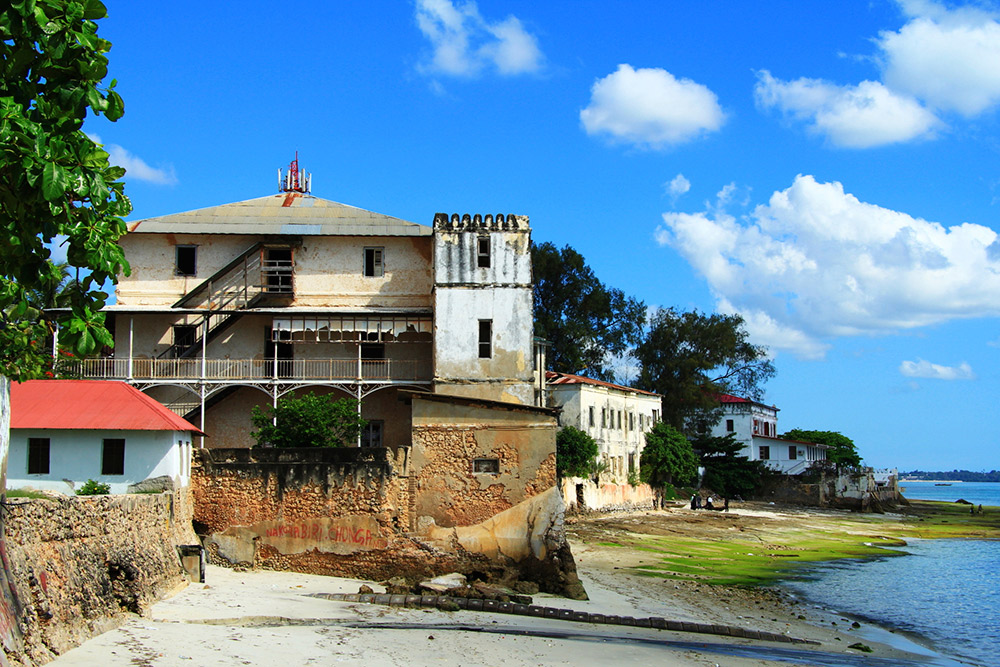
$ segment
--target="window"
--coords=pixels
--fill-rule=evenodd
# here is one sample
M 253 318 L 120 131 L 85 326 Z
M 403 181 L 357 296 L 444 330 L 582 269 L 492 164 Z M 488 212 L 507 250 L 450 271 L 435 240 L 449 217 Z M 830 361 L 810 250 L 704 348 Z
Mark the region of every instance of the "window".
M 634 413 L 629 413 L 628 416 L 628 426 L 629 430 L 634 430 L 635 426 Z
M 384 420 L 369 420 L 361 434 L 361 447 L 383 447 L 383 434 Z
M 480 268 L 490 268 L 490 238 L 488 237 L 477 237 L 477 266 Z
M 175 357 L 179 357 L 196 343 L 198 326 L 194 325 L 186 325 L 175 325 L 172 327 L 173 335 L 173 353 Z
M 473 472 L 481 474 L 499 474 L 499 460 L 496 458 L 478 458 L 473 460 Z
M 735 431 L 734 424 L 734 420 L 732 419 L 727 419 L 726 422 L 726 431 L 729 432 L 733 432 Z
M 179 276 L 196 276 L 196 266 L 197 246 L 189 245 L 179 245 L 175 247 L 175 274 Z
M 618 410 L 617 415 L 617 426 L 618 430 L 622 430 L 622 412 Z
M 478 358 L 491 358 L 492 354 L 492 320 L 479 320 Z
M 385 345 L 378 343 L 361 343 L 361 358 L 364 360 L 381 360 L 385 359 Z
M 590 406 L 588 410 L 589 414 L 589 426 L 591 427 L 595 426 L 595 410 L 593 406 Z
M 606 408 L 602 408 L 601 415 L 601 427 L 605 429 L 607 425 L 607 421 L 606 416 L 607 412 Z
M 797 446 L 788 446 L 788 456 L 789 460 L 797 460 Z
M 48 474 L 50 471 L 50 440 L 47 438 L 29 438 L 28 443 L 28 474 Z
M 124 475 L 125 439 L 104 439 L 103 443 L 101 475 Z
M 652 415 L 652 420 L 654 424 L 658 422 L 659 418 L 659 411 L 657 410 L 653 410 Z
M 384 249 L 381 247 L 369 247 L 364 249 L 364 276 L 369 277 L 382 277 L 384 274 Z
M 763 446 L 763 445 L 759 447 L 759 460 L 767 460 L 770 458 L 769 451 L 769 446 Z

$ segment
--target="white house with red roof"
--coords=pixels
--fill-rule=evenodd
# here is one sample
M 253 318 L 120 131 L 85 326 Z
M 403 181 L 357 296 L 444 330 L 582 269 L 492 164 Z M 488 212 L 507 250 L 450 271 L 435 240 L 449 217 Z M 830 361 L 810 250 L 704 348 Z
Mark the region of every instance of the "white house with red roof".
M 718 397 L 723 409 L 723 415 L 713 428 L 712 435 L 718 437 L 733 434 L 736 441 L 743 445 L 742 455 L 751 460 L 763 460 L 771 468 L 787 474 L 794 474 L 804 471 L 813 461 L 826 459 L 826 445 L 781 439 L 777 437 L 777 418 L 778 408 L 748 399 L 727 394 L 723 394 Z
M 551 404 L 561 409 L 560 426 L 573 426 L 592 436 L 599 447 L 599 460 L 606 467 L 599 475 L 601 482 L 620 484 L 626 483 L 631 473 L 638 475 L 642 449 L 645 445 L 645 434 L 660 417 L 661 398 L 659 394 L 576 375 L 547 371 L 546 381 Z
M 112 493 L 127 493 L 130 486 L 151 478 L 168 477 L 175 487 L 186 486 L 190 480 L 192 436 L 201 433 L 199 429 L 142 392 L 124 382 L 92 380 L 36 380 L 10 384 L 10 447 L 7 465 L 7 489 L 27 487 L 71 493 L 90 479 L 110 485 Z

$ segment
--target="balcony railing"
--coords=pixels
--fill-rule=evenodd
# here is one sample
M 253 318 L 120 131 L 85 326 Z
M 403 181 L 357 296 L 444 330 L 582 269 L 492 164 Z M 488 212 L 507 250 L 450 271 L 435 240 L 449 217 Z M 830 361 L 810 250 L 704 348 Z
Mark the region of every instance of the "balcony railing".
M 363 360 L 351 359 L 299 359 L 293 360 L 233 359 L 200 359 L 103 358 L 78 360 L 69 366 L 67 374 L 89 379 L 146 380 L 224 381 L 253 380 L 371 381 L 430 381 L 432 373 L 430 361 L 405 360 Z

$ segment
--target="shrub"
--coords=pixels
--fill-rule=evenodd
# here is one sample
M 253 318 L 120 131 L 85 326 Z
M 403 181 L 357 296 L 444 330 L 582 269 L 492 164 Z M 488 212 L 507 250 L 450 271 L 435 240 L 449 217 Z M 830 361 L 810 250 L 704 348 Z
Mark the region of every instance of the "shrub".
M 577 477 L 584 477 L 595 470 L 595 462 L 598 452 L 598 446 L 590 435 L 574 427 L 568 426 L 559 431 L 556 438 L 556 462 L 558 474 L 562 476 Z
M 260 447 L 301 448 L 308 447 L 336 447 L 353 445 L 367 422 L 358 415 L 358 401 L 346 397 L 335 401 L 330 395 L 318 395 L 310 392 L 300 397 L 280 398 L 276 408 L 267 405 L 264 409 L 255 406 L 252 411 L 251 422 L 258 430 L 251 433 Z
M 86 483 L 78 489 L 76 490 L 76 494 L 85 496 L 100 495 L 106 495 L 110 493 L 110 485 L 105 483 L 98 482 L 92 479 L 88 479 Z

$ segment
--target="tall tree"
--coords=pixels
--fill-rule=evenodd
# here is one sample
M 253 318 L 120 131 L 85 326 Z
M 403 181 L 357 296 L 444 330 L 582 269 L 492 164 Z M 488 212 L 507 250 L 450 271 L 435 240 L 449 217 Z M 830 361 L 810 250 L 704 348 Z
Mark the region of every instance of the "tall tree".
M 663 419 L 677 429 L 693 434 L 718 420 L 718 394 L 729 393 L 754 400 L 762 399 L 764 385 L 776 372 L 765 347 L 752 344 L 739 315 L 707 314 L 659 308 L 652 317 L 649 331 L 634 352 L 641 365 L 639 387 L 662 394 Z
M 852 439 L 838 432 L 814 430 L 793 429 L 779 436 L 784 439 L 828 445 L 827 460 L 839 465 L 854 466 L 860 466 L 862 460 Z
M 645 434 L 646 444 L 640 456 L 640 479 L 651 486 L 656 496 L 656 505 L 662 508 L 664 485 L 669 484 L 689 484 L 697 481 L 697 458 L 688 439 L 678 430 L 663 422 L 658 422 Z
M 52 362 L 43 342 L 54 327 L 47 319 L 30 313 L 33 292 L 55 293 L 64 276 L 49 250 L 55 242 L 64 247 L 68 264 L 81 269 L 78 282 L 68 296 L 69 312 L 59 319 L 61 341 L 82 356 L 112 342 L 100 311 L 108 297 L 100 288 L 130 269 L 116 240 L 127 231 L 122 217 L 132 210 L 120 180 L 126 170 L 108 163 L 108 153 L 83 133 L 81 125 L 89 112 L 115 122 L 124 112 L 122 98 L 114 91 L 115 81 L 104 87 L 110 42 L 98 37 L 96 20 L 106 16 L 106 7 L 98 0 L 23 0 L 9 3 L 0 16 L 0 292 L 0 374 L 19 380 L 41 376 Z
M 546 361 L 550 369 L 567 373 L 579 374 L 602 380 L 613 380 L 615 373 L 610 357 L 624 355 L 639 342 L 645 322 L 645 306 L 642 302 L 627 296 L 620 290 L 608 287 L 599 280 L 580 254 L 568 245 L 559 250 L 551 242 L 532 246 L 534 285 L 534 320 L 535 334 L 551 343 Z

